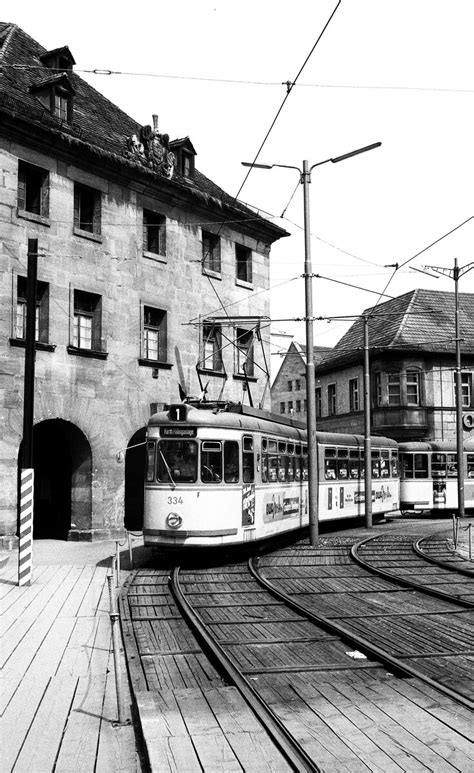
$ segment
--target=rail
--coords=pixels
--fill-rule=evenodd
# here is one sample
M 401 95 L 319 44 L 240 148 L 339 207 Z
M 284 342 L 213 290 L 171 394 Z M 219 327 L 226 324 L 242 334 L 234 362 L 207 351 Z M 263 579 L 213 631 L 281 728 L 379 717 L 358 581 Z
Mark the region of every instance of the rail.
M 170 581 L 170 588 L 176 603 L 182 614 L 190 625 L 201 644 L 211 654 L 211 658 L 225 675 L 237 688 L 254 713 L 265 727 L 277 747 L 285 757 L 294 770 L 299 772 L 308 771 L 315 773 L 319 773 L 320 769 L 303 748 L 291 734 L 277 716 L 261 698 L 251 684 L 242 674 L 232 659 L 212 635 L 187 601 L 180 585 L 179 577 L 180 567 L 176 566 L 171 572 Z

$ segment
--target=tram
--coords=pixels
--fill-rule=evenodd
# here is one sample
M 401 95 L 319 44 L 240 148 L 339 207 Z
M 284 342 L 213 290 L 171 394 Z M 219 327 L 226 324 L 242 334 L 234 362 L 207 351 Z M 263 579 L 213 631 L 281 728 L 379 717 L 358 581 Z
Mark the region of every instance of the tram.
M 458 456 L 455 442 L 421 442 L 407 442 L 399 444 L 401 474 L 400 487 L 400 509 L 403 513 L 424 511 L 455 512 L 458 508 Z M 474 439 L 469 439 L 464 442 L 464 492 L 466 509 L 474 508 Z
M 305 424 L 238 404 L 216 403 L 180 403 L 170 405 L 149 419 L 146 443 L 147 466 L 145 484 L 144 545 L 175 547 L 235 545 L 263 539 L 308 526 L 308 452 Z M 364 441 L 363 436 L 317 432 L 318 485 L 318 509 L 319 521 L 364 516 Z M 376 518 L 399 508 L 398 448 L 396 441 L 375 436 L 372 440 L 372 492 L 373 514 Z

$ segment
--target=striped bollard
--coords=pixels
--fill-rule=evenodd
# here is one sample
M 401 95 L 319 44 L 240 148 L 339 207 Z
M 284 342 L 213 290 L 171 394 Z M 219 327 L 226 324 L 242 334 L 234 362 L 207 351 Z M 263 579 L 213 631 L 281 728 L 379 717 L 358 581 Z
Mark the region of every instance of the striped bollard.
M 19 544 L 18 575 L 18 586 L 31 585 L 32 566 L 33 522 L 34 482 L 34 470 L 30 468 L 21 470 L 20 513 Z

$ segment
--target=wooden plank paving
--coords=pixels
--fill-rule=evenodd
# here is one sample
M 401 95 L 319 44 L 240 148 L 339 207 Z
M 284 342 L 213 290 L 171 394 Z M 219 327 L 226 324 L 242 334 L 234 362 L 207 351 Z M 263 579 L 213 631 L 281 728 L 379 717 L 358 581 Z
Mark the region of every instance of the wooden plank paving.
M 75 565 L 71 563 L 34 566 L 32 585 L 17 587 L 16 555 L 0 570 L 0 605 L 2 620 L 0 657 L 3 667 L 3 682 L 1 694 L 2 724 L 2 772 L 47 773 L 51 771 L 122 771 L 137 773 L 144 770 L 131 717 L 132 700 L 128 685 L 124 653 L 120 653 L 123 679 L 125 722 L 119 725 L 111 635 L 106 565 Z

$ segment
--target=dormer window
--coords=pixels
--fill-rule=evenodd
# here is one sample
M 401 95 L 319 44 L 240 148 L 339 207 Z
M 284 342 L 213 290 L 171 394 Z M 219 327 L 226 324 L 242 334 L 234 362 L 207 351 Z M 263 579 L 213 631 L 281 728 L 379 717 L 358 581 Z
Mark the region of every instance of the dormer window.
M 34 84 L 30 88 L 30 92 L 35 95 L 44 107 L 61 120 L 70 123 L 72 122 L 73 110 L 73 97 L 75 92 L 67 73 L 60 73 L 38 83 Z
M 176 156 L 177 162 L 177 170 L 180 175 L 186 179 L 190 180 L 194 179 L 195 169 L 194 159 L 195 159 L 196 152 L 191 142 L 187 136 L 186 138 L 174 141 L 170 143 L 170 148 Z
M 71 72 L 75 61 L 67 45 L 59 48 L 46 52 L 39 57 L 42 64 L 46 67 L 63 72 Z

